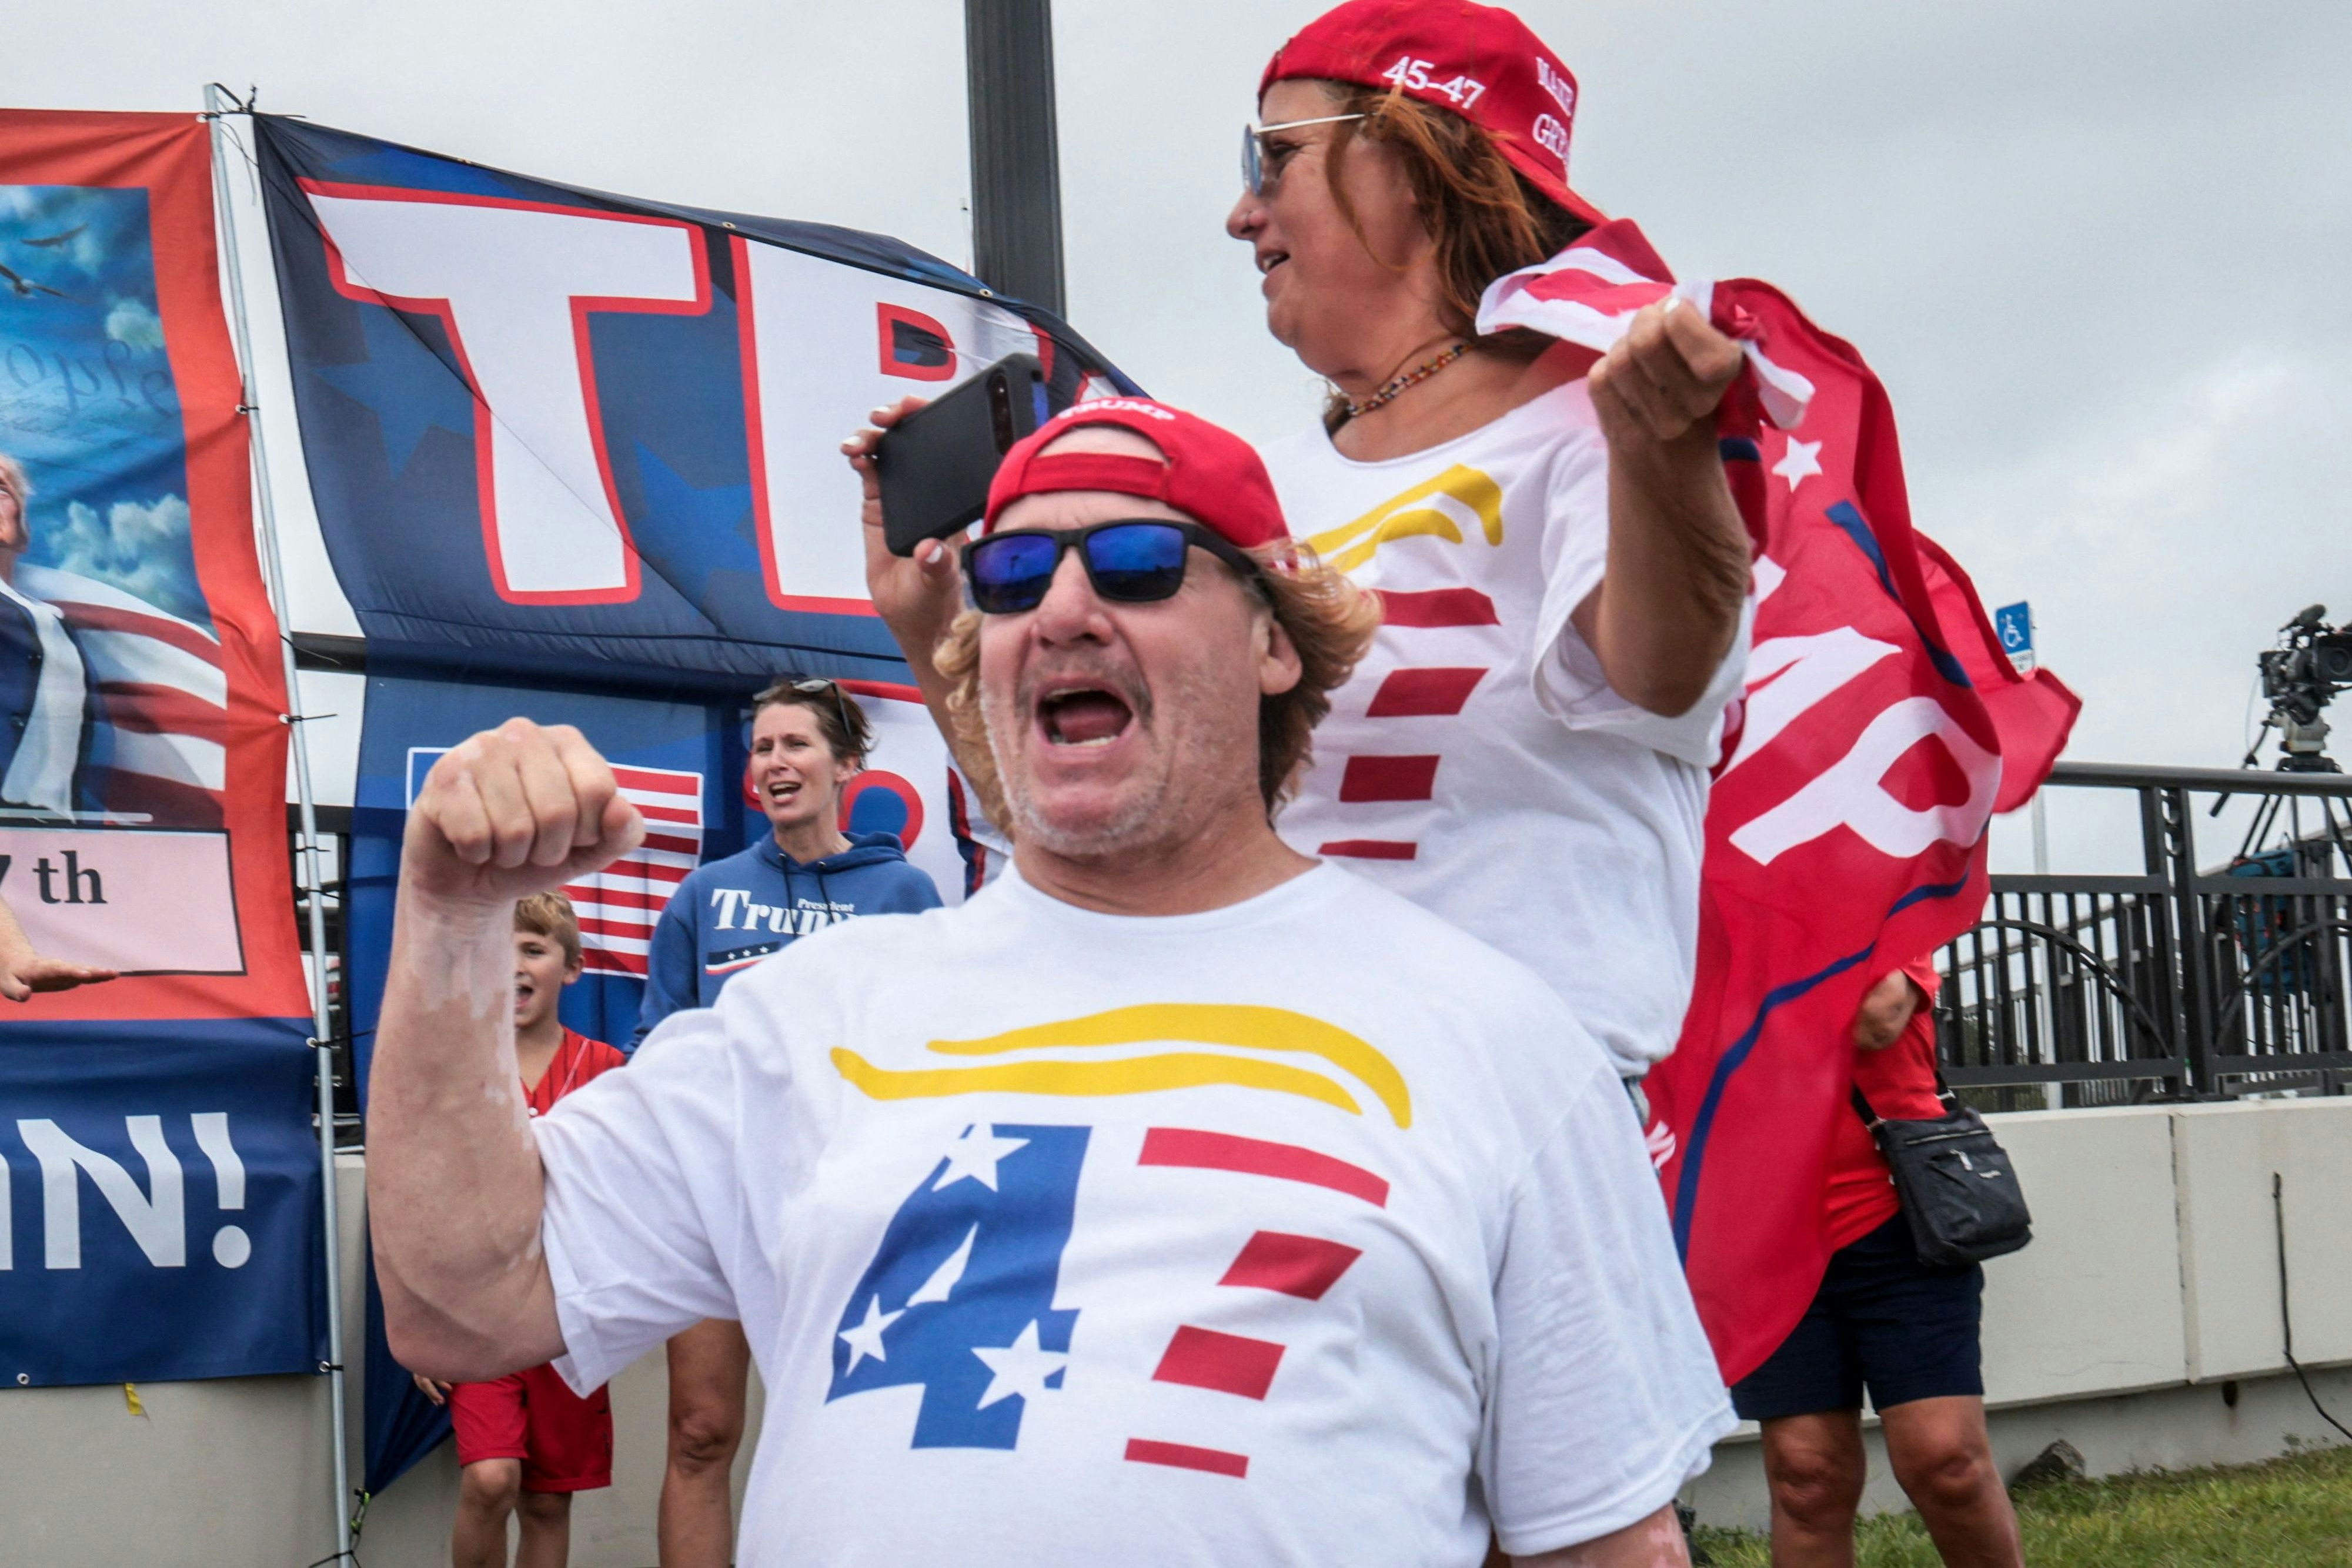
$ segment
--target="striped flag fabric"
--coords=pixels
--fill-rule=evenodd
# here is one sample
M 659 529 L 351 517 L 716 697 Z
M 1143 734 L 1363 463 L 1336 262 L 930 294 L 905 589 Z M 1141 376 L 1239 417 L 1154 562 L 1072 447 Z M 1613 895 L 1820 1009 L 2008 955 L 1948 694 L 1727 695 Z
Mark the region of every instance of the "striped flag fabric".
M 622 794 L 639 809 L 646 822 L 646 838 L 635 851 L 597 873 L 565 885 L 563 891 L 574 906 L 581 930 L 583 973 L 618 975 L 642 979 L 646 976 L 653 931 L 672 893 L 700 861 L 703 842 L 702 775 L 698 772 L 617 765 L 613 768 Z
M 1743 1378 L 1776 1349 L 1811 1301 L 1828 1261 L 1823 1189 L 1831 1138 L 1853 1079 L 1852 1014 L 1872 981 L 1969 929 L 1984 904 L 1990 817 L 2026 802 L 2061 751 L 2080 703 L 2045 670 L 2022 678 L 2006 664 L 1964 572 L 1912 528 L 1889 400 L 1852 346 L 1820 330 L 1780 291 L 1754 280 L 1679 285 L 1630 222 L 1604 224 L 1557 257 L 1496 281 L 1481 303 L 1480 331 L 1517 325 L 1605 352 L 1644 307 L 1678 294 L 1743 346 L 1747 365 L 1717 415 L 1724 468 L 1755 546 L 1753 645 L 1744 695 L 1727 716 L 1706 810 L 1696 986 L 1676 1049 L 1645 1082 L 1654 1120 L 1645 1131 L 1692 1291 L 1727 1381 Z
M 228 736 L 228 684 L 219 635 L 212 629 L 168 613 L 122 590 L 82 574 L 26 563 L 17 567 L 16 587 L 58 612 L 83 661 L 91 697 L 91 721 L 81 792 L 104 801 L 110 816 L 144 817 L 174 826 L 217 826 L 221 823 Z

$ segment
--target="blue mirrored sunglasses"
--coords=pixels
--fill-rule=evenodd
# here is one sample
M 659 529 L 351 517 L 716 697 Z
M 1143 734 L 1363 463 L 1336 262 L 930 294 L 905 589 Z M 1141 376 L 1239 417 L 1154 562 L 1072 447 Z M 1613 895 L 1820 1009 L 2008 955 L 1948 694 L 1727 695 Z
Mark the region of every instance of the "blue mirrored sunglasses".
M 1072 530 L 1026 529 L 991 534 L 967 546 L 961 562 L 974 607 L 988 614 L 1016 613 L 1034 609 L 1048 593 L 1064 551 L 1076 547 L 1095 592 L 1105 601 L 1126 603 L 1153 602 L 1172 597 L 1183 583 L 1191 548 L 1197 547 L 1224 561 L 1251 582 L 1259 580 L 1259 565 L 1229 540 L 1199 524 L 1171 519 L 1114 519 Z

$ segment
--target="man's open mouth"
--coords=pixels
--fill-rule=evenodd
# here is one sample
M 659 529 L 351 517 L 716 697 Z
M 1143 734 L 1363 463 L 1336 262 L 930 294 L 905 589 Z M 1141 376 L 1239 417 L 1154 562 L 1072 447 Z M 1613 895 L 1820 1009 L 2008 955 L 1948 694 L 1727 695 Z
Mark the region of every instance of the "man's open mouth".
M 1039 699 L 1037 706 L 1038 721 L 1048 741 L 1055 746 L 1073 747 L 1105 746 L 1116 740 L 1128 728 L 1135 714 L 1126 698 L 1104 687 L 1076 686 L 1049 693 Z

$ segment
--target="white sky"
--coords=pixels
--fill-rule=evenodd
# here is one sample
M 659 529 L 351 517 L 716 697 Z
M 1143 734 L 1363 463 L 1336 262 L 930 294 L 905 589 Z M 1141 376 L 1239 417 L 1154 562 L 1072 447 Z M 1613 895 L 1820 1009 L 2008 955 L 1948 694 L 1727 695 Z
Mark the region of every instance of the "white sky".
M 1573 178 L 1603 208 L 1635 218 L 1683 276 L 1762 276 L 1865 353 L 1890 388 L 1904 434 L 1916 518 L 1970 569 L 1989 605 L 2031 598 L 2044 656 L 2086 699 L 2071 757 L 2230 767 L 2242 752 L 2254 655 L 2288 615 L 2315 599 L 2352 621 L 2352 449 L 2336 412 L 2351 405 L 2352 7 L 2334 0 L 2217 5 L 2181 0 L 1986 0 L 1948 7 L 1800 0 L 1768 8 L 1722 0 L 1529 0 L 1519 8 L 1581 80 Z M 0 100 L 17 107 L 194 110 L 205 78 L 261 86 L 261 107 L 540 176 L 633 194 L 871 228 L 968 263 L 961 7 L 958 0 L 869 0 L 864 5 L 568 4 L 117 1 L 104 7 L 18 7 L 0 64 Z M 1254 271 L 1221 224 L 1236 188 L 1236 142 L 1265 57 L 1321 5 L 1309 0 L 1197 0 L 1168 9 L 1108 0 L 1063 0 L 1055 17 L 1072 321 L 1151 392 L 1264 438 L 1312 417 L 1315 382 L 1264 333 Z M 2059 790 L 2051 808 L 2055 869 L 2120 869 L 2135 841 L 2128 817 Z M 325 630 L 297 468 L 279 452 L 299 622 Z M 350 721 L 314 728 L 326 794 L 348 791 Z M 1996 828 L 1996 866 L 2023 869 L 2022 820 Z M 356 715 L 358 693 L 327 682 L 305 701 Z M 2336 749 L 2352 759 L 2352 696 Z

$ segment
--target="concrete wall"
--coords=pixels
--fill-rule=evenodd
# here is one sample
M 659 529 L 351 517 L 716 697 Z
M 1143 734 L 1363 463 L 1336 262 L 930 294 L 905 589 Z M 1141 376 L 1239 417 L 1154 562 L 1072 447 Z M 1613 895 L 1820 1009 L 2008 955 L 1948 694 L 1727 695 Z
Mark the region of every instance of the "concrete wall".
M 2096 1472 L 2247 1462 L 2336 1438 L 2285 1372 L 2271 1178 L 2283 1178 L 2295 1348 L 2306 1366 L 2352 1364 L 2352 1245 L 2335 1220 L 2352 1187 L 2352 1099 L 2029 1113 L 1993 1118 L 2021 1174 L 2037 1221 L 2033 1246 L 1987 1266 L 1986 1376 L 1997 1457 L 2011 1470 L 2058 1437 L 2074 1443 Z M 140 1385 L 144 1417 L 129 1413 L 121 1386 L 0 1391 L 0 1562 L 58 1568 L 215 1568 L 221 1564 L 299 1568 L 332 1552 L 326 1384 L 313 1376 Z M 616 1485 L 575 1500 L 572 1562 L 581 1568 L 651 1568 L 667 1390 L 657 1354 L 615 1379 Z M 373 1504 L 362 1543 L 368 1568 L 427 1568 L 446 1562 L 456 1487 L 455 1458 L 446 1445 Z M 1729 1437 L 1691 1494 L 1708 1522 L 1759 1528 L 1767 1514 L 1753 1428 Z M 342 1183 L 347 1345 L 359 1359 L 361 1168 L 347 1156 Z M 2329 1408 L 2352 1420 L 2352 1369 L 2314 1377 Z M 1873 1437 L 1872 1509 L 1904 1507 Z M 350 1382 L 352 1479 L 359 1479 L 362 1387 L 356 1364 Z
M 2314 1375 L 2317 1395 L 2340 1419 L 2352 1420 L 2352 1240 L 2335 1221 L 2352 1188 L 2352 1098 L 2025 1113 L 1988 1117 L 2015 1160 L 2036 1221 L 2033 1245 L 1985 1266 L 1984 1375 L 1996 1456 L 2008 1474 L 2061 1437 L 2075 1444 L 2095 1473 L 2252 1462 L 2297 1448 L 2341 1442 L 2286 1370 L 2273 1176 L 2282 1182 L 2295 1356 Z M 1709 1522 L 1761 1530 L 1769 1520 L 1755 1428 L 1747 1425 L 1717 1448 L 1715 1466 L 1689 1495 Z M 1867 1511 L 1908 1507 L 1888 1469 L 1873 1420 Z

